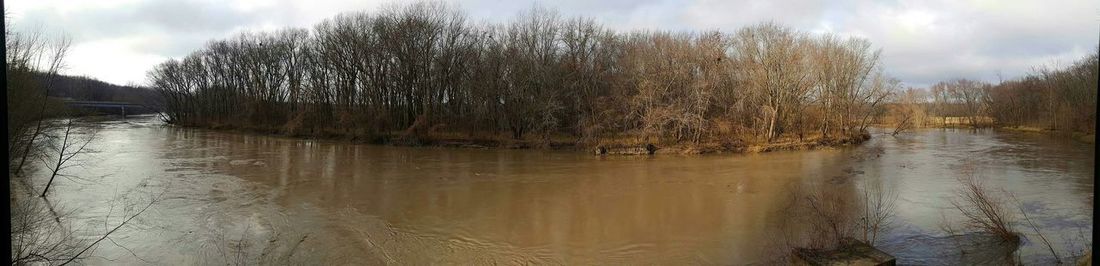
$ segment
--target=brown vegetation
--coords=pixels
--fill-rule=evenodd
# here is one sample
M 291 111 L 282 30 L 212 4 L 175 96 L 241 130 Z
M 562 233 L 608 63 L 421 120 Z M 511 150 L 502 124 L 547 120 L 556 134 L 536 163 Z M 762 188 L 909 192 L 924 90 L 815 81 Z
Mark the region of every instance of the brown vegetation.
M 1013 216 L 1006 207 L 1005 196 L 989 190 L 978 177 L 972 174 L 968 174 L 958 180 L 963 187 L 957 191 L 958 199 L 951 200 L 951 204 L 963 215 L 962 229 L 970 231 L 988 233 L 998 237 L 1004 242 L 1013 243 L 1019 243 L 1019 233 L 1011 226 Z M 954 232 L 948 225 L 949 233 Z
M 878 54 L 865 39 L 814 36 L 774 24 L 759 24 L 730 33 L 714 32 L 693 33 L 660 31 L 614 32 L 586 18 L 561 18 L 556 12 L 535 8 L 502 25 L 471 24 L 464 14 L 442 3 L 420 3 L 393 6 L 376 13 L 344 13 L 309 29 L 292 29 L 263 33 L 247 33 L 231 39 L 215 41 L 180 60 L 168 60 L 149 73 L 152 85 L 164 95 L 167 121 L 175 125 L 242 129 L 302 136 L 336 136 L 385 143 L 423 144 L 440 141 L 432 135 L 458 136 L 472 141 L 477 136 L 489 136 L 489 143 L 523 142 L 532 147 L 554 146 L 553 139 L 587 147 L 641 144 L 726 147 L 734 144 L 739 148 L 792 136 L 818 135 L 834 140 L 861 139 L 872 112 L 899 83 L 883 75 L 878 63 Z
M 1059 131 L 1079 134 L 1078 139 L 1095 139 L 1096 105 L 1099 70 L 1098 53 L 1095 52 L 1063 69 L 1041 68 L 1027 76 L 994 84 L 963 79 L 937 83 L 928 90 L 911 89 L 888 103 L 888 111 L 876 118 L 878 124 L 893 126 L 900 132 L 912 127 L 984 127 L 993 126 L 1031 131 Z
M 1014 221 L 1005 199 L 1008 194 L 997 193 L 986 186 L 975 172 L 974 167 L 969 161 L 962 165 L 964 175 L 956 179 L 959 186 L 956 190 L 956 197 L 949 200 L 953 208 L 961 214 L 961 220 L 948 220 L 946 213 L 941 213 L 942 218 L 939 228 L 947 235 L 922 237 L 913 244 L 934 248 L 944 257 L 952 264 L 977 265 L 1016 265 L 1016 252 L 1021 242 L 1021 236 L 1012 226 Z
M 1095 135 L 1097 92 L 1100 63 L 1095 52 L 1085 58 L 1063 69 L 1040 68 L 1033 74 L 1022 78 L 1001 83 L 989 91 L 990 113 L 1003 126 L 1019 126 L 1036 127 L 1050 130 L 1069 131 Z
M 830 184 L 834 181 L 792 188 L 792 198 L 787 207 L 780 214 L 782 218 L 776 229 L 781 235 L 774 247 L 776 260 L 770 263 L 790 263 L 792 255 L 801 255 L 803 260 L 813 257 L 813 253 L 825 251 L 836 251 L 840 253 L 826 252 L 832 254 L 845 253 L 853 244 L 874 246 L 881 234 L 892 229 L 897 197 L 896 191 L 882 185 L 866 183 L 859 187 L 858 192 L 844 190 L 853 187 L 847 177 L 838 177 L 839 184 Z
M 978 264 L 988 264 L 992 261 L 1003 260 L 1012 261 L 1014 254 L 1021 243 L 1021 237 L 1026 235 L 1018 231 L 1013 225 L 1020 224 L 1030 227 L 1034 233 L 1031 237 L 1035 237 L 1049 252 L 1054 262 L 1058 264 L 1079 259 L 1089 255 L 1085 252 L 1091 247 L 1091 241 L 1082 235 L 1070 241 L 1085 245 L 1080 251 L 1069 248 L 1067 256 L 1061 256 L 1053 245 L 1027 213 L 1022 202 L 1011 193 L 1002 189 L 996 190 L 984 184 L 979 175 L 974 174 L 972 166 L 968 163 L 964 165 L 965 175 L 958 179 L 961 188 L 957 189 L 957 197 L 951 200 L 952 207 L 963 215 L 959 223 L 950 222 L 945 219 L 939 227 L 948 235 L 944 238 L 954 241 L 955 248 L 964 261 L 985 261 Z M 1017 219 L 1010 205 L 1014 205 L 1023 219 Z

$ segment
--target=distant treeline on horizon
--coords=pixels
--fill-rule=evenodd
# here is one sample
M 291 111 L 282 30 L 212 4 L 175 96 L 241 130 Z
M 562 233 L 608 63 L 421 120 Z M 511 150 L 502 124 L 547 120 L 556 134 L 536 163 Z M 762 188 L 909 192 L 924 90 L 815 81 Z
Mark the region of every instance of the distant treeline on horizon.
M 39 84 L 52 83 L 49 92 L 49 97 L 83 101 L 98 101 L 121 102 L 145 105 L 152 107 L 162 106 L 161 95 L 158 91 L 145 87 L 130 85 L 116 85 L 89 77 L 54 74 L 36 72 L 32 74 Z
M 342 135 L 370 138 L 384 136 L 422 137 L 440 132 L 546 140 L 556 136 L 592 143 L 605 139 L 632 138 L 665 143 L 716 141 L 767 142 L 786 135 L 809 135 L 847 138 L 862 133 L 867 125 L 901 89 L 901 82 L 884 74 L 877 52 L 866 39 L 810 34 L 772 23 L 755 24 L 732 32 L 611 31 L 589 18 L 561 18 L 556 12 L 535 7 L 502 24 L 472 24 L 463 12 L 437 1 L 391 6 L 377 12 L 345 13 L 319 23 L 311 29 L 287 29 L 271 32 L 246 33 L 227 40 L 217 40 L 181 59 L 167 60 L 148 73 L 152 86 L 163 94 L 168 122 L 181 125 L 265 130 L 294 135 Z M 983 111 L 999 110 L 993 99 L 1017 99 L 990 90 Z M 1058 110 L 1077 110 L 1077 103 Z M 1090 101 L 1095 107 L 1095 90 Z

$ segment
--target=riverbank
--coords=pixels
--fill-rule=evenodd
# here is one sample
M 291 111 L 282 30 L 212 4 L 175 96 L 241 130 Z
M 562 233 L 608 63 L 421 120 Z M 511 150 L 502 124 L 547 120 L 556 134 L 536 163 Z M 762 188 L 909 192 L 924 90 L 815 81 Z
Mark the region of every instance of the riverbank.
M 731 142 L 719 143 L 675 144 L 657 149 L 654 154 L 697 154 L 720 153 L 756 153 L 778 151 L 787 151 L 810 150 L 832 147 L 839 147 L 859 144 L 870 139 L 871 135 L 865 132 L 864 133 L 845 137 L 830 137 L 816 136 L 799 138 L 798 136 L 786 135 L 778 138 L 770 142 L 758 143 Z
M 939 251 L 956 247 L 952 238 L 935 241 L 945 246 L 928 246 L 924 238 L 942 236 L 941 224 L 966 218 L 959 211 L 943 210 L 956 195 L 957 178 L 971 172 L 986 173 L 989 186 L 1014 193 L 1026 206 L 1041 206 L 1041 215 L 1030 216 L 1061 256 L 1074 256 L 1090 243 L 1094 148 L 1033 134 L 988 130 L 915 130 L 895 139 L 871 129 L 874 139 L 852 148 L 824 148 L 795 152 L 768 152 L 746 156 L 593 156 L 590 150 L 562 151 L 493 150 L 352 145 L 350 141 L 307 140 L 230 132 L 166 127 L 154 117 L 105 122 L 89 149 L 97 151 L 93 157 L 76 156 L 81 176 L 95 177 L 93 182 L 61 182 L 50 200 L 58 206 L 81 211 L 65 224 L 100 224 L 121 190 L 137 195 L 164 195 L 165 199 L 137 219 L 157 227 L 119 230 L 127 236 L 95 248 L 95 257 L 86 264 L 219 264 L 221 250 L 233 255 L 239 242 L 250 259 L 272 246 L 272 254 L 281 254 L 308 234 L 289 264 L 316 262 L 346 264 L 358 261 L 421 264 L 475 264 L 523 262 L 534 264 L 766 264 L 784 238 L 820 233 L 798 216 L 812 212 L 791 208 L 794 199 L 837 199 L 850 204 L 836 210 L 851 218 L 863 210 L 856 207 L 865 184 L 882 184 L 897 191 L 895 228 L 880 235 L 876 245 L 905 265 L 953 265 L 967 262 Z M 1047 265 L 1055 263 L 1044 243 L 1030 236 L 1015 253 L 1025 265 Z M 571 237 L 561 238 L 560 228 L 567 228 Z M 778 223 L 792 221 L 785 231 Z
M 1036 127 L 1020 126 L 1005 126 L 997 128 L 1000 129 L 1009 131 L 1039 133 L 1044 134 L 1062 135 L 1066 136 L 1078 141 L 1090 144 L 1095 144 L 1095 133 L 1071 132 L 1066 132 L 1058 131 Z
M 769 142 L 732 139 L 721 141 L 714 140 L 694 142 L 653 142 L 637 136 L 625 136 L 585 140 L 577 137 L 567 136 L 529 137 L 521 139 L 513 139 L 507 134 L 438 132 L 432 132 L 415 135 L 392 132 L 388 134 L 367 134 L 359 132 L 318 131 L 307 133 L 301 131 L 291 134 L 278 129 L 248 128 L 239 128 L 220 125 L 207 126 L 193 125 L 170 125 L 180 127 L 235 132 L 249 134 L 306 139 L 320 139 L 389 146 L 462 148 L 475 149 L 537 149 L 568 150 L 592 153 L 598 155 L 700 154 L 723 153 L 756 153 L 778 151 L 810 150 L 831 147 L 838 147 L 859 144 L 870 139 L 871 135 L 865 131 L 859 134 L 824 136 L 819 134 L 798 136 L 793 134 L 782 135 Z
M 1026 126 L 996 126 L 992 123 L 980 125 L 976 127 L 966 123 L 948 123 L 944 124 L 930 124 L 922 126 L 914 126 L 907 129 L 944 129 L 989 128 L 1000 130 L 1055 135 L 1067 137 L 1077 141 L 1089 144 L 1095 144 L 1095 133 L 1071 132 L 1060 131 L 1038 127 Z M 883 124 L 874 124 L 874 126 L 893 130 L 897 125 Z

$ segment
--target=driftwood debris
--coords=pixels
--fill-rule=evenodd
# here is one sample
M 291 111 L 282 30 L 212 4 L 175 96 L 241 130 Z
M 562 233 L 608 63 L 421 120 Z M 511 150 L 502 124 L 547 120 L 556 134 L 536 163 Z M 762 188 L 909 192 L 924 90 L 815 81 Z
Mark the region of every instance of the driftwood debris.
M 658 148 L 652 144 L 648 144 L 640 147 L 607 147 L 601 146 L 596 148 L 594 152 L 597 155 L 651 155 L 655 153 Z

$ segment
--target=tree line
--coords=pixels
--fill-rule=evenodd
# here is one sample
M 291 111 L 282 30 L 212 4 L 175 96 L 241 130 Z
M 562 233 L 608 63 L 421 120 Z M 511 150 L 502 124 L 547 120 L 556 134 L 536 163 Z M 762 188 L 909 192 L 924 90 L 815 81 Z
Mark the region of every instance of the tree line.
M 549 9 L 533 8 L 502 24 L 473 23 L 457 8 L 436 2 L 389 6 L 377 12 L 343 13 L 307 29 L 290 28 L 271 32 L 252 32 L 213 42 L 181 59 L 170 59 L 148 72 L 153 87 L 163 95 L 167 121 L 176 125 L 264 130 L 294 135 L 337 135 L 374 139 L 429 138 L 434 134 L 458 134 L 468 138 L 479 136 L 546 141 L 559 136 L 587 144 L 626 138 L 659 143 L 691 143 L 720 141 L 769 142 L 783 137 L 844 139 L 862 135 L 875 109 L 901 82 L 883 74 L 878 52 L 867 40 L 829 35 L 813 35 L 772 23 L 755 24 L 732 32 L 613 31 L 587 18 L 564 18 Z
M 72 76 L 60 74 L 40 73 L 35 73 L 34 75 L 38 82 L 43 83 L 52 80 L 53 84 L 49 97 L 65 98 L 74 100 L 87 101 L 106 101 L 131 103 L 144 105 L 152 107 L 161 105 L 160 100 L 161 94 L 154 90 L 136 85 L 117 85 L 98 80 L 90 77 L 80 76 Z
M 1045 130 L 1096 134 L 1096 109 L 1100 66 L 1099 49 L 1063 68 L 1041 67 L 1022 77 L 993 83 L 966 79 L 960 79 L 938 82 L 926 90 L 912 88 L 896 94 L 886 106 L 888 110 L 878 122 L 897 124 L 898 128 L 961 125 L 979 127 L 997 126 L 1002 127 L 1025 127 Z
M 1034 73 L 990 87 L 985 98 L 987 102 L 985 107 L 989 114 L 999 123 L 1006 126 L 1018 126 L 1035 127 L 1051 130 L 1079 132 L 1094 134 L 1096 130 L 1096 111 L 1100 72 L 1100 61 L 1098 61 L 1098 51 L 1093 53 L 1062 69 L 1048 68 L 1038 68 Z

